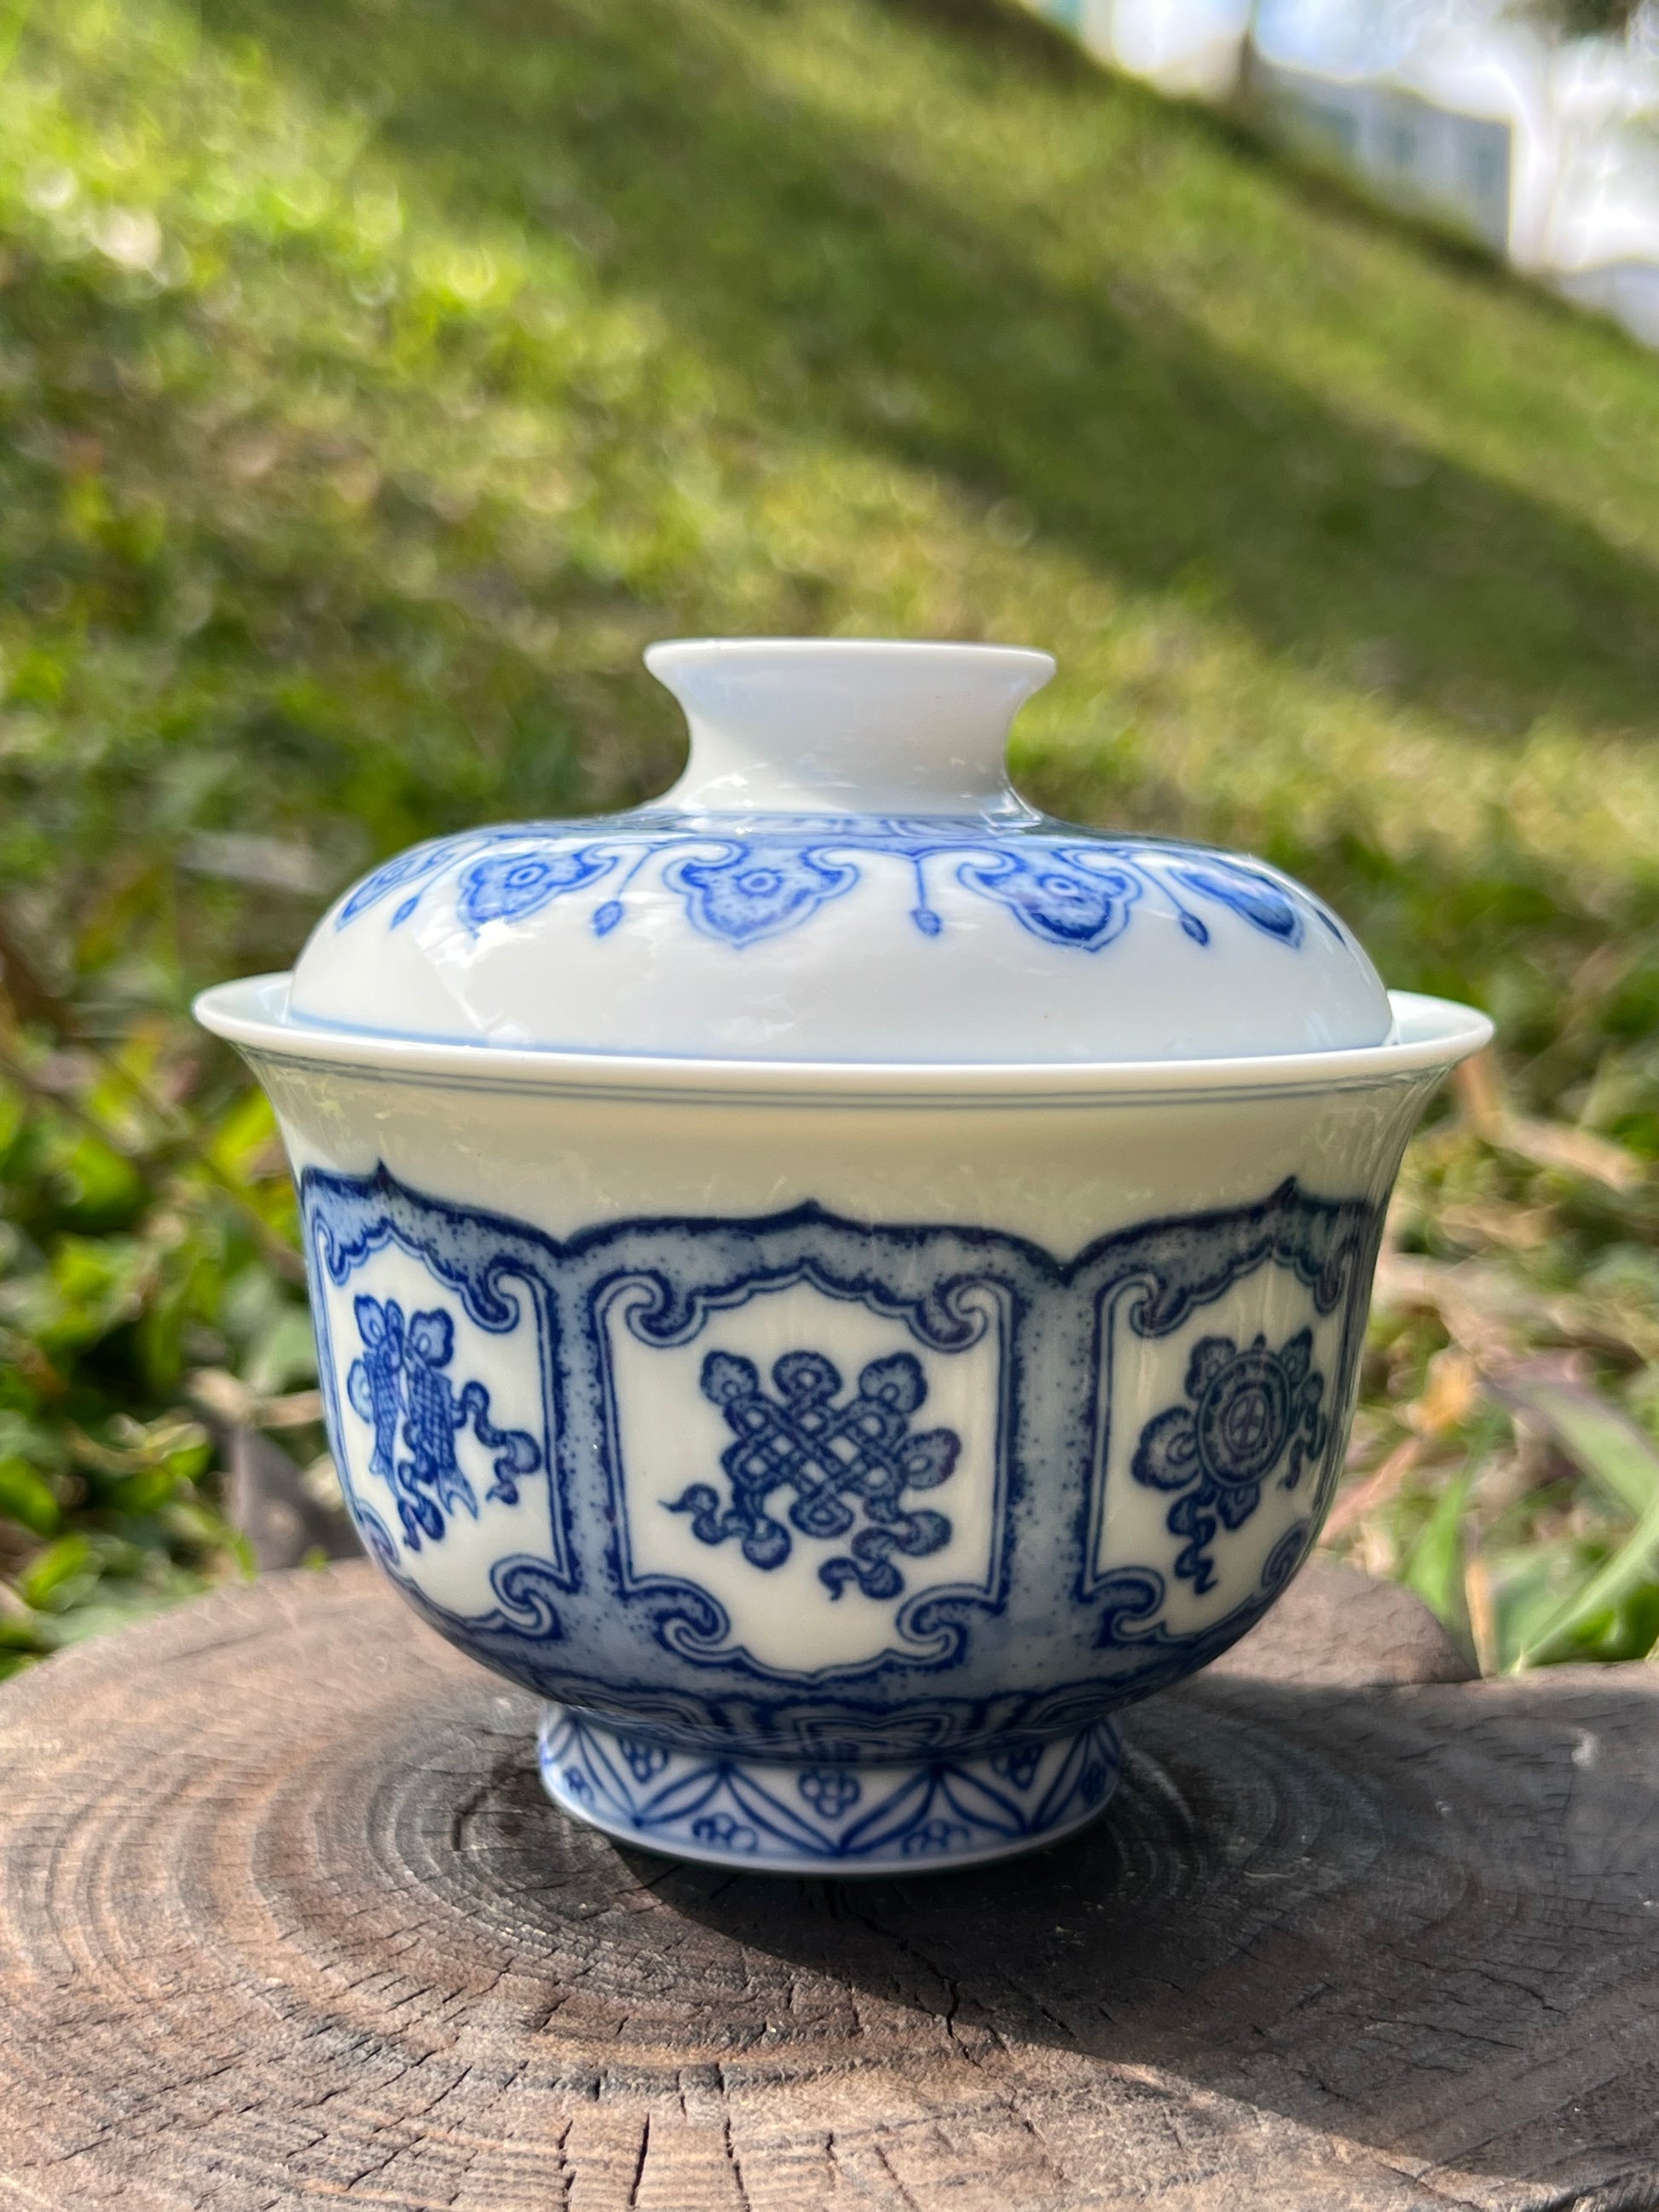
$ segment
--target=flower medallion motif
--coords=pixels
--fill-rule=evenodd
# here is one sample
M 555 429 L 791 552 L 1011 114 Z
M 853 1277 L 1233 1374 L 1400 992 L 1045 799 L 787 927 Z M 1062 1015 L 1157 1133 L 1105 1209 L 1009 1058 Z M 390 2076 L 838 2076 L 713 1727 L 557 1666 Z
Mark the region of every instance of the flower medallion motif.
M 1317 1457 L 1325 1446 L 1330 1424 L 1323 1409 L 1324 1376 L 1312 1366 L 1312 1334 L 1304 1328 L 1275 1352 L 1261 1334 L 1243 1350 L 1229 1336 L 1206 1336 L 1193 1349 L 1185 1381 L 1186 1403 L 1159 1413 L 1143 1429 L 1132 1464 L 1135 1480 L 1150 1487 L 1179 1493 L 1166 1516 L 1170 1532 L 1188 1540 L 1176 1561 L 1176 1572 L 1202 1595 L 1213 1585 L 1215 1570 L 1210 1547 L 1219 1528 L 1240 1529 L 1258 1509 L 1264 1484 L 1283 1466 L 1281 1488 L 1295 1489 L 1309 1457 Z

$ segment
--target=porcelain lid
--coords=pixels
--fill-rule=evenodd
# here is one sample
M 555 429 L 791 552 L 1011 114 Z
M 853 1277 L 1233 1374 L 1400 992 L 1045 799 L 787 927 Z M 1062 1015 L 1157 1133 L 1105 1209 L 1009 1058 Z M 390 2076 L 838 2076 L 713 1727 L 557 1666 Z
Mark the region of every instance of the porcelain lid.
M 677 787 L 653 806 L 609 817 L 490 827 L 428 842 L 380 866 L 339 899 L 313 932 L 294 971 L 288 1019 L 382 1036 L 576 1052 L 823 1062 L 1140 1062 L 1344 1049 L 1385 1042 L 1393 1020 L 1382 983 L 1352 933 L 1306 890 L 1268 865 L 1192 845 L 1112 836 L 1037 816 L 1011 791 L 1002 766 L 1009 722 L 1054 669 L 1048 654 L 999 646 L 757 640 L 684 641 L 652 647 L 646 665 L 678 697 L 691 726 L 691 760 Z

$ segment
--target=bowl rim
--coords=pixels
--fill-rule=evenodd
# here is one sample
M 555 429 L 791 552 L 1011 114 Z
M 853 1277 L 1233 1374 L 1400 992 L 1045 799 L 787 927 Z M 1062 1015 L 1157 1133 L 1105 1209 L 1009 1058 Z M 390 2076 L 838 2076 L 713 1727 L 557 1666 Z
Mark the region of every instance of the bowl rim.
M 1438 1077 L 1492 1042 L 1495 1026 L 1486 1014 L 1457 1002 L 1416 993 L 1390 992 L 1394 1032 L 1379 1045 L 1301 1053 L 1148 1061 L 1008 1062 L 800 1061 L 606 1053 L 409 1038 L 289 1016 L 289 971 L 223 982 L 198 994 L 191 1009 L 198 1023 L 252 1060 L 329 1068 L 371 1079 L 592 1096 L 782 1102 L 1001 1105 L 1309 1094 Z

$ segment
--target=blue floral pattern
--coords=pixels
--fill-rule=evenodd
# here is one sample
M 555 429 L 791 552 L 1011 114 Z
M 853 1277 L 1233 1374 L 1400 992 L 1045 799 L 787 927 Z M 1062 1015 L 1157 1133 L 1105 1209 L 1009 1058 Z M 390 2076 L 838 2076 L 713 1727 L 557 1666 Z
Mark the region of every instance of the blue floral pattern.
M 664 884 L 684 895 L 689 915 L 697 930 L 738 946 L 784 932 L 811 917 L 824 903 L 848 893 L 860 879 L 858 868 L 849 863 L 838 862 L 811 848 L 761 840 L 740 840 L 723 858 L 709 860 L 684 857 L 671 861 L 664 873 Z
M 599 1224 L 557 1241 L 522 1223 L 410 1191 L 384 1170 L 363 1177 L 308 1167 L 301 1184 L 317 1297 L 320 1372 L 337 1464 L 363 1540 L 412 1605 L 460 1648 L 544 1697 L 608 1717 L 629 1738 L 795 1761 L 799 1771 L 963 1750 L 997 1752 L 1068 1730 L 1179 1678 L 1230 1644 L 1259 1615 L 1306 1551 L 1331 1492 L 1382 1216 L 1370 1197 L 1318 1198 L 1290 1181 L 1255 1203 L 1115 1229 L 1067 1258 L 987 1227 L 849 1221 L 811 1204 L 758 1219 L 653 1218 Z M 839 1308 L 881 1316 L 924 1353 L 926 1371 L 981 1342 L 1000 1311 L 996 1434 L 973 1441 L 977 1482 L 991 1481 L 988 1565 L 938 1571 L 966 1524 L 945 1477 L 934 1487 L 957 1531 L 945 1553 L 887 1556 L 905 1586 L 896 1599 L 844 1606 L 849 1619 L 872 1611 L 867 1656 L 825 1667 L 758 1661 L 742 1642 L 743 1532 L 720 1537 L 738 1557 L 718 1592 L 696 1572 L 689 1513 L 684 1563 L 663 1571 L 635 1565 L 629 1534 L 702 1471 L 695 1465 L 635 1504 L 613 1413 L 606 1316 L 624 1289 L 629 1338 L 672 1352 L 779 1285 L 819 1289 Z M 1127 1437 L 1121 1479 L 1165 1491 L 1180 1514 L 1183 1571 L 1114 1553 L 1101 1534 L 1115 1471 L 1109 1444 L 1114 1332 L 1139 1370 L 1170 1360 L 1172 1371 Z M 456 1601 L 457 1575 L 477 1552 L 472 1528 L 450 1529 L 479 1443 L 490 1445 L 504 1486 L 539 1468 L 550 1477 L 522 1506 L 479 1515 L 488 1594 Z M 544 1424 L 501 1421 L 461 1346 L 492 1338 L 490 1376 L 520 1376 L 514 1406 L 544 1407 Z M 1221 1297 L 1243 1301 L 1230 1337 L 1210 1329 L 1203 1356 L 1158 1347 Z M 1260 1475 L 1248 1419 L 1235 1407 L 1251 1376 L 1283 1440 Z M 1240 1551 L 1207 1565 L 1212 1534 L 1259 1513 L 1265 1565 Z M 1310 1326 L 1254 1344 L 1262 1318 L 1300 1304 Z M 794 1488 L 774 1488 L 761 1506 L 798 1543 Z M 735 1379 L 778 1413 L 790 1402 L 769 1372 Z M 926 1398 L 907 1382 L 901 1451 L 916 1442 Z M 1209 1607 L 1176 1624 L 1169 1602 L 1176 1580 Z M 1294 1522 L 1263 1501 L 1279 1478 L 1300 1506 Z M 883 1528 L 856 1491 L 843 1497 L 860 1531 Z M 707 1484 L 720 1516 L 735 1502 L 717 1466 Z M 831 1413 L 860 1403 L 857 1382 L 829 1390 Z M 897 1498 L 902 1515 L 928 1503 L 926 1484 Z M 1023 1651 L 1017 1680 L 1006 1663 L 1014 1623 Z M 1031 1540 L 1035 1499 L 1049 1536 Z M 696 1395 L 709 1352 L 686 1375 Z
M 1051 944 L 1093 954 L 1125 935 L 1138 904 L 1171 913 L 1192 942 L 1210 945 L 1212 924 L 1200 908 L 1220 908 L 1291 949 L 1300 945 L 1308 916 L 1340 940 L 1341 928 L 1327 910 L 1263 868 L 1205 848 L 1143 839 L 1095 839 L 1057 823 L 1011 825 L 974 817 L 681 816 L 648 810 L 599 824 L 532 823 L 489 830 L 444 840 L 398 856 L 365 878 L 337 908 L 333 927 L 343 929 L 399 889 L 407 892 L 391 914 L 390 927 L 400 927 L 440 878 L 455 876 L 457 915 L 470 932 L 527 919 L 554 901 L 602 890 L 587 918 L 594 935 L 606 938 L 626 920 L 630 887 L 655 862 L 661 887 L 680 898 L 690 927 L 735 949 L 799 928 L 865 880 L 859 856 L 898 858 L 912 871 L 916 891 L 908 920 L 924 936 L 939 937 L 946 922 L 929 889 L 930 874 L 1004 909 L 1020 927 Z
M 1212 859 L 1200 866 L 1181 866 L 1172 870 L 1176 877 L 1188 890 L 1229 908 L 1263 933 L 1293 945 L 1300 940 L 1300 920 L 1294 904 L 1279 884 L 1262 873 L 1226 860 Z M 1182 927 L 1200 943 L 1207 942 L 1207 933 L 1195 915 L 1182 913 Z M 1321 910 L 1321 918 L 1331 927 L 1329 918 Z
M 963 1224 L 850 1221 L 810 1204 L 765 1218 L 654 1218 L 599 1223 L 557 1240 L 523 1223 L 411 1192 L 385 1171 L 357 1177 L 308 1167 L 301 1179 L 331 1434 L 352 1512 L 373 1555 L 413 1607 L 459 1649 L 553 1703 L 544 1773 L 562 1803 L 638 1844 L 739 1864 L 811 1871 L 952 1866 L 1064 1834 L 1105 1802 L 1117 1765 L 1111 1711 L 1192 1672 L 1257 1620 L 1306 1553 L 1334 1486 L 1382 1216 L 1370 1197 L 1318 1198 L 1288 1181 L 1255 1203 L 1128 1224 L 1063 1257 L 1006 1231 Z M 672 1358 L 696 1455 L 636 1484 L 611 1413 L 613 1334 Z M 790 1618 L 805 1603 L 859 1632 L 845 1662 L 749 1648 L 744 1612 L 750 1591 Z M 787 1353 L 746 1358 L 721 1344 L 748 1301 L 802 1285 L 830 1303 L 796 1302 Z M 1176 1540 L 1158 1565 L 1101 1535 L 1107 1500 L 1124 1482 Z M 951 1429 L 927 1422 L 930 1384 L 943 1403 L 951 1358 L 995 1347 L 988 1385 L 955 1388 Z M 806 1540 L 840 1577 L 771 1583 L 765 1560 Z M 956 1532 L 940 1552 L 875 1540 L 937 1520 L 928 1494 L 950 1505 Z M 666 1559 L 634 1559 L 629 1531 L 647 1519 L 686 1538 Z M 974 1511 L 988 1519 L 988 1571 L 955 1558 Z M 1113 1377 L 1129 1372 L 1136 1413 L 1114 1444 Z M 875 1321 L 894 1331 L 895 1349 L 871 1358 Z M 1229 1334 L 1195 1320 L 1224 1298 Z M 702 1544 L 731 1547 L 718 1573 Z
M 341 905 L 336 916 L 336 928 L 342 928 L 380 902 L 391 891 L 410 883 L 423 888 L 453 863 L 475 848 L 475 839 L 463 837 L 437 841 L 409 849 L 380 866 L 355 887 Z M 418 901 L 419 893 L 400 903 L 392 917 L 392 927 L 398 927 L 410 916 Z
M 369 1470 L 389 1486 L 409 1548 L 418 1553 L 422 1537 L 441 1541 L 447 1525 L 446 1516 L 460 1508 L 477 1519 L 477 1497 L 456 1457 L 456 1435 L 470 1428 L 481 1445 L 495 1455 L 487 1498 L 517 1503 L 517 1480 L 539 1470 L 540 1446 L 524 1431 L 497 1429 L 489 1419 L 489 1394 L 479 1381 L 469 1380 L 458 1393 L 447 1370 L 454 1349 L 454 1322 L 441 1307 L 405 1316 L 399 1302 L 359 1295 L 353 1304 L 362 1350 L 349 1369 L 346 1387 L 349 1402 L 374 1431 Z
M 479 860 L 462 875 L 458 908 L 463 920 L 475 933 L 490 921 L 516 921 L 531 915 L 556 896 L 580 889 L 611 872 L 616 864 L 614 857 L 590 850 L 511 854 Z
M 960 1453 L 960 1439 L 948 1428 L 914 1433 L 908 1419 L 927 1398 L 927 1382 L 917 1358 L 905 1352 L 872 1361 L 861 1370 L 854 1396 L 837 1407 L 842 1376 L 828 1358 L 799 1350 L 780 1358 L 771 1371 L 776 1398 L 768 1397 L 753 1362 L 723 1352 L 709 1352 L 702 1365 L 702 1395 L 720 1408 L 737 1440 L 720 1456 L 731 1492 L 727 1505 L 709 1484 L 691 1484 L 668 1510 L 688 1515 L 698 1540 L 713 1547 L 735 1536 L 747 1561 L 761 1570 L 775 1570 L 792 1555 L 790 1529 L 767 1510 L 777 1490 L 793 1491 L 787 1517 L 797 1530 L 811 1537 L 837 1539 L 855 1528 L 860 1507 L 866 1520 L 845 1553 L 826 1559 L 817 1572 L 834 1598 L 853 1583 L 871 1599 L 890 1600 L 906 1587 L 892 1556 L 926 1557 L 950 1542 L 951 1522 L 936 1510 L 906 1509 L 905 1492 L 934 1487 L 950 1477 Z
M 1143 893 L 1141 878 L 1115 860 L 1102 861 L 1091 848 L 1060 847 L 1030 855 L 1018 848 L 997 854 L 993 860 L 964 861 L 956 872 L 962 884 L 1005 903 L 1027 931 L 1051 943 L 1095 951 L 1113 940 L 1128 926 L 1131 906 Z
M 1211 1547 L 1220 1528 L 1237 1531 L 1253 1516 L 1260 1504 L 1264 1486 L 1282 1465 L 1281 1488 L 1294 1490 L 1308 1461 L 1324 1453 L 1330 1424 L 1322 1407 L 1325 1377 L 1312 1365 L 1312 1332 L 1304 1328 L 1274 1352 L 1261 1334 L 1243 1351 L 1231 1337 L 1206 1336 L 1193 1349 L 1185 1381 L 1186 1402 L 1154 1416 L 1142 1432 L 1132 1464 L 1136 1480 L 1152 1488 L 1178 1493 L 1166 1516 L 1168 1530 L 1185 1540 L 1174 1569 L 1201 1595 L 1212 1588 L 1216 1574 Z
M 627 1740 L 583 1716 L 552 1706 L 541 1735 L 541 1768 L 550 1794 L 583 1817 L 642 1847 L 752 1867 L 805 1872 L 906 1871 L 929 1863 L 959 1864 L 994 1858 L 1059 1838 L 1097 1817 L 1112 1794 L 1121 1766 L 1121 1740 L 1112 1722 L 1098 1718 L 1070 1733 L 985 1758 L 956 1757 L 878 1766 L 790 1769 L 666 1751 L 647 1774 L 640 1772 Z
M 803 1799 L 823 1818 L 833 1821 L 861 1800 L 862 1786 L 857 1774 L 848 1768 L 807 1769 L 798 1777 L 797 1788 Z

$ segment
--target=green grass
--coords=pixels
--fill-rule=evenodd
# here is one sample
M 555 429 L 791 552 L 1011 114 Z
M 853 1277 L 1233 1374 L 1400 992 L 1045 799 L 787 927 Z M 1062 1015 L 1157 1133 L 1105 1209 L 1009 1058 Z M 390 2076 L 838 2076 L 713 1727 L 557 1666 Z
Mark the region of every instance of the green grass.
M 269 1265 L 287 1207 L 266 1126 L 182 1019 L 194 986 L 291 956 L 325 886 L 420 834 L 486 817 L 626 804 L 669 781 L 682 743 L 673 709 L 637 665 L 643 642 L 675 631 L 801 630 L 996 637 L 1049 646 L 1062 674 L 1022 719 L 1015 757 L 1025 791 L 1063 813 L 1243 842 L 1305 874 L 1362 929 L 1392 981 L 1473 995 L 1500 1019 L 1512 1104 L 1652 1158 L 1659 1149 L 1659 363 L 1472 257 L 1276 162 L 1241 131 L 1109 80 L 1034 21 L 981 0 L 10 0 L 0 107 L 0 890 L 9 939 L 10 1103 L 0 1110 L 0 1636 L 20 1656 L 230 1566 L 210 1439 L 191 1424 L 191 1374 L 233 1371 L 261 1399 L 306 1380 L 294 1300 Z M 1347 1540 L 1473 1625 L 1495 1664 L 1621 1549 L 1644 1508 L 1496 1401 L 1463 1309 L 1419 1298 L 1380 1318 L 1358 1455 L 1421 1447 Z M 1403 1235 L 1431 1260 L 1478 1259 L 1480 1297 L 1530 1300 L 1502 1357 L 1576 1346 L 1585 1385 L 1653 1431 L 1659 1230 L 1653 1175 L 1550 1156 L 1494 1111 L 1433 1136 L 1413 1165 Z M 314 888 L 302 896 L 207 874 L 225 831 L 282 840 Z M 1570 1647 L 1629 1652 L 1659 1632 L 1642 1575 Z M 1473 1358 L 1477 1379 L 1443 1420 L 1430 1382 Z

